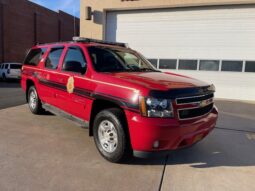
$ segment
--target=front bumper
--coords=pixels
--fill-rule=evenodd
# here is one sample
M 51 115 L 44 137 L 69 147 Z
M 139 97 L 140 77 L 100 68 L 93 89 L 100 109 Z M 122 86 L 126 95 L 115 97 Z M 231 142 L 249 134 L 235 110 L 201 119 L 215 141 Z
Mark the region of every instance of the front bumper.
M 127 119 L 129 127 L 130 137 L 132 147 L 134 151 L 134 156 L 141 157 L 148 157 L 156 155 L 163 156 L 161 155 L 166 155 L 170 152 L 177 149 L 188 147 L 203 139 L 215 127 L 218 116 L 218 112 L 216 107 L 214 106 L 213 110 L 205 116 L 196 119 L 181 121 L 177 119 L 168 119 L 150 118 L 142 117 L 140 114 L 127 111 L 126 112 Z M 153 146 L 155 142 L 158 142 L 158 147 Z

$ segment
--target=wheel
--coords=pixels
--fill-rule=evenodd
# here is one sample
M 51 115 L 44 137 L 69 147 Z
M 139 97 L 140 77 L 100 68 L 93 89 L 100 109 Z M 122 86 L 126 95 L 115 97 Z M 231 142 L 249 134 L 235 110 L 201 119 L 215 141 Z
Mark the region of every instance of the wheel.
M 125 161 L 131 157 L 131 148 L 129 139 L 129 135 L 125 118 L 124 114 L 121 109 L 115 108 L 104 110 L 98 113 L 95 118 L 94 122 L 93 129 L 94 140 L 97 148 L 101 155 L 106 159 L 111 162 L 117 163 Z
M 36 88 L 33 86 L 31 86 L 28 91 L 28 104 L 30 109 L 32 113 L 36 114 L 40 114 L 44 111 L 43 110 L 42 106 L 41 101 L 38 96 Z

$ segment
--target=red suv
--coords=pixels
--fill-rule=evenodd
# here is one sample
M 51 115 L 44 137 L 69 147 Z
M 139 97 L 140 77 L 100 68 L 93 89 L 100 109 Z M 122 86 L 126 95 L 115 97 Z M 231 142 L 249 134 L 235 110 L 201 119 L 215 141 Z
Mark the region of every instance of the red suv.
M 95 143 L 101 155 L 111 162 L 120 162 L 132 154 L 137 157 L 146 157 L 156 155 L 166 155 L 170 151 L 185 147 L 190 146 L 202 139 L 215 127 L 218 113 L 213 101 L 215 90 L 214 86 L 192 78 L 156 70 L 141 54 L 129 48 L 124 43 L 114 43 L 76 37 L 73 41 L 39 45 L 32 47 L 25 60 L 22 70 L 22 87 L 25 92 L 29 107 L 34 114 L 38 114 L 45 110 L 63 116 L 89 128 L 89 135 L 94 137 Z

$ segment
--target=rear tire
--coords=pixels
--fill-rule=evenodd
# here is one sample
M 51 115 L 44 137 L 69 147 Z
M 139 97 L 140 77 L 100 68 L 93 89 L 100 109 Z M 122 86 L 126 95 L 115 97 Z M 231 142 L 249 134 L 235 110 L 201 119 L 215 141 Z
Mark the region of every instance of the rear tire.
M 114 163 L 118 163 L 123 162 L 131 157 L 131 153 L 132 149 L 131 150 L 129 135 L 125 118 L 125 116 L 122 110 L 117 108 L 107 109 L 102 111 L 97 114 L 94 121 L 93 130 L 94 140 L 97 148 L 101 155 L 107 160 Z
M 43 113 L 43 109 L 42 106 L 41 101 L 37 93 L 37 91 L 35 87 L 34 86 L 30 86 L 28 92 L 28 102 L 29 108 L 33 114 L 41 114 Z

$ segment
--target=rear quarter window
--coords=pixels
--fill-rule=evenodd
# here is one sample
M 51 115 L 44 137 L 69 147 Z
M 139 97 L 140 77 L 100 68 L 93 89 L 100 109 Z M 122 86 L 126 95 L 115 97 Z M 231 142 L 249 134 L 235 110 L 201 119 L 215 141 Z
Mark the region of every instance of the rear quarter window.
M 24 65 L 28 65 L 37 66 L 41 60 L 43 55 L 44 55 L 47 50 L 47 48 L 38 48 L 34 49 L 31 49 L 26 58 L 25 57 Z

